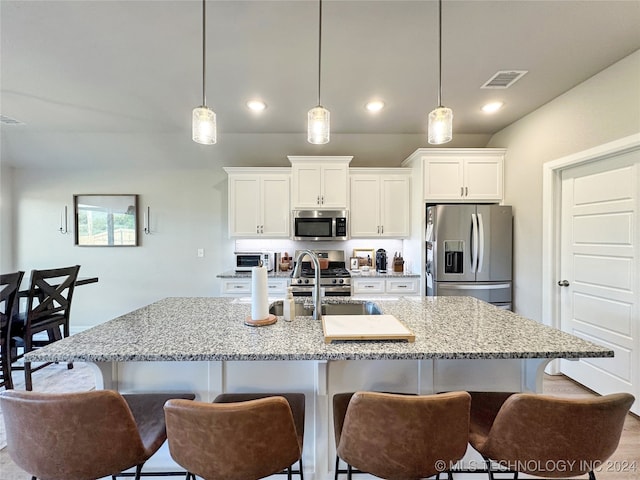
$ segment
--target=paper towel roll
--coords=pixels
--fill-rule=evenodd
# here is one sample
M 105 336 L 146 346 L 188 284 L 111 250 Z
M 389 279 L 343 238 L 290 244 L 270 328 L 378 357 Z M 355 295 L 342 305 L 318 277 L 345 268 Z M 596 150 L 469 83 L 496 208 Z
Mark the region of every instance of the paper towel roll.
M 263 266 L 264 267 L 252 267 L 252 287 L 251 310 L 251 318 L 254 320 L 261 320 L 265 319 L 269 316 L 268 307 L 268 291 L 267 268 Z

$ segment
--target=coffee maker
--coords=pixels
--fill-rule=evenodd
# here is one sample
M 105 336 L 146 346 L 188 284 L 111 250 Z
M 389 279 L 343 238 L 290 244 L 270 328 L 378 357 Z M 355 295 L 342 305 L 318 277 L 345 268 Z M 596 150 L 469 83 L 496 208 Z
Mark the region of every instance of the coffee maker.
M 376 271 L 380 273 L 387 273 L 387 255 L 385 250 L 383 249 L 378 249 L 376 252 Z

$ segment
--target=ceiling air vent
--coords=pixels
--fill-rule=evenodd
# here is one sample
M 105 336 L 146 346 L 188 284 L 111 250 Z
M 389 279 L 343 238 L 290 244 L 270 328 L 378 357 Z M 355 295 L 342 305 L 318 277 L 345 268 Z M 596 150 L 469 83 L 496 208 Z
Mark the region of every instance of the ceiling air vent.
M 22 122 L 13 118 L 3 115 L 0 114 L 0 122 L 1 124 L 12 125 L 24 125 L 24 122 Z
M 518 80 L 529 71 L 509 70 L 507 71 L 499 71 L 490 78 L 481 88 L 486 89 L 505 89 L 510 87 Z

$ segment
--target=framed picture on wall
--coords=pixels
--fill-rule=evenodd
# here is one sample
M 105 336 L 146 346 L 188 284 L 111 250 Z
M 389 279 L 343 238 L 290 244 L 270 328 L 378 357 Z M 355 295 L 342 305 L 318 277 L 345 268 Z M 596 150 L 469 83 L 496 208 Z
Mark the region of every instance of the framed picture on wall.
M 137 217 L 138 201 L 138 195 L 104 194 L 85 194 L 81 195 L 74 195 L 75 245 L 82 246 L 110 247 L 131 246 L 138 246 L 138 221 Z

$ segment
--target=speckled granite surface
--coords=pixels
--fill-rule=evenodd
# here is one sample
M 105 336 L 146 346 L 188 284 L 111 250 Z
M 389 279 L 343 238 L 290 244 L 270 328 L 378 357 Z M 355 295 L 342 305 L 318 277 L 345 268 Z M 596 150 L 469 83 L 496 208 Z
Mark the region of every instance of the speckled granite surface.
M 231 298 L 197 298 L 181 297 L 164 299 L 28 354 L 31 361 L 185 361 L 240 360 L 329 360 L 352 359 L 417 359 L 568 358 L 614 356 L 612 351 L 507 311 L 501 310 L 471 297 L 408 297 L 391 300 L 376 300 L 383 313 L 395 315 L 417 334 L 415 344 L 404 341 L 346 341 L 324 344 L 321 322 L 307 317 L 298 317 L 290 323 L 279 318 L 276 324 L 263 327 L 246 326 L 243 322 L 250 313 L 250 303 Z M 325 298 L 326 304 L 348 301 L 349 297 Z

